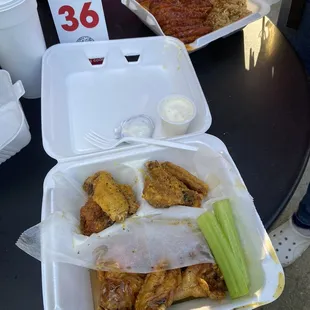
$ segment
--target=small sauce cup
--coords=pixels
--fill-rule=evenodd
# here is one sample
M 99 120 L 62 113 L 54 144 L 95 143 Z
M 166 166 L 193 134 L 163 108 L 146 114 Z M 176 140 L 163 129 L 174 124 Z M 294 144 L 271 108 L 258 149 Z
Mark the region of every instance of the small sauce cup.
M 140 115 L 134 116 L 122 122 L 120 126 L 115 131 L 117 138 L 133 137 L 142 138 L 152 138 L 155 127 L 153 122 L 151 118 L 146 115 L 141 114 L 143 115 Z
M 161 121 L 163 132 L 167 137 L 170 137 L 182 135 L 186 133 L 190 124 L 196 115 L 196 107 L 194 103 L 188 98 L 180 95 L 172 95 L 166 97 L 158 103 L 158 113 L 161 118 Z

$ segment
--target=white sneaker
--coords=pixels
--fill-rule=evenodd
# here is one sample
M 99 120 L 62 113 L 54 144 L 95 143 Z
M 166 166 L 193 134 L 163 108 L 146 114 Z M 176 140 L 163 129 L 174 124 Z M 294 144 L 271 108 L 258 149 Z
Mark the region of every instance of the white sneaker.
M 276 251 L 278 257 L 283 267 L 286 267 L 293 263 L 296 259 L 300 257 L 310 245 L 310 236 L 306 236 L 299 232 L 296 227 L 292 222 L 292 218 L 268 234 Z

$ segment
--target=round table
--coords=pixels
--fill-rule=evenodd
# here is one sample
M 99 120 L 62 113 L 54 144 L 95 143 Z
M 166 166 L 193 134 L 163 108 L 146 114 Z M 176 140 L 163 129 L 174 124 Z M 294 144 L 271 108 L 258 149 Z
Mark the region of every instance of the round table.
M 227 146 L 250 192 L 254 196 L 256 207 L 267 229 L 284 208 L 294 191 L 303 173 L 309 154 L 310 130 L 310 104 L 306 76 L 294 51 L 275 26 L 266 18 L 249 25 L 242 31 L 223 39 L 217 40 L 201 50 L 191 54 L 191 58 L 208 102 L 214 122 L 208 132 L 220 138 Z M 31 129 L 32 137 L 31 143 L 17 155 L 0 166 L 0 238 L 3 249 L 0 256 L 1 292 L 1 308 L 15 310 L 24 308 L 38 310 L 43 308 L 41 286 L 40 263 L 18 249 L 14 244 L 21 232 L 40 221 L 43 180 L 47 173 L 56 162 L 43 151 L 41 137 L 40 100 L 22 100 L 23 107 Z M 154 35 L 151 31 L 143 25 L 135 15 L 115 0 L 103 0 L 110 39 L 123 38 Z M 48 5 L 45 1 L 39 3 L 39 10 L 47 44 L 52 45 L 58 42 Z

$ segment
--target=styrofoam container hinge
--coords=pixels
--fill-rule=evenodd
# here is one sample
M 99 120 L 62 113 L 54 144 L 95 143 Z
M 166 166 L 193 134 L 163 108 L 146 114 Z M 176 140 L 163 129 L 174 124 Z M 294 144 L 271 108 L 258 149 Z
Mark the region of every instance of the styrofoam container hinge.
M 25 94 L 25 90 L 21 81 L 19 79 L 13 86 L 14 91 L 16 95 L 16 97 L 18 100 Z

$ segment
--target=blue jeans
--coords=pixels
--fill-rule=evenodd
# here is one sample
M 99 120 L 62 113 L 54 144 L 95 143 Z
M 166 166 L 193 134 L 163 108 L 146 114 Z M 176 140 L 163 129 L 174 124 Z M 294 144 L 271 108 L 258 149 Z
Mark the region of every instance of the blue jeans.
M 305 228 L 310 229 L 310 185 L 309 183 L 307 191 L 305 195 L 301 201 L 298 208 L 297 212 L 293 215 L 293 220 L 294 224 L 301 228 Z
M 296 36 L 293 40 L 293 44 L 299 56 L 303 62 L 308 75 L 310 76 L 310 0 L 306 0 L 306 3 L 303 15 L 303 17 L 298 30 L 297 31 Z

